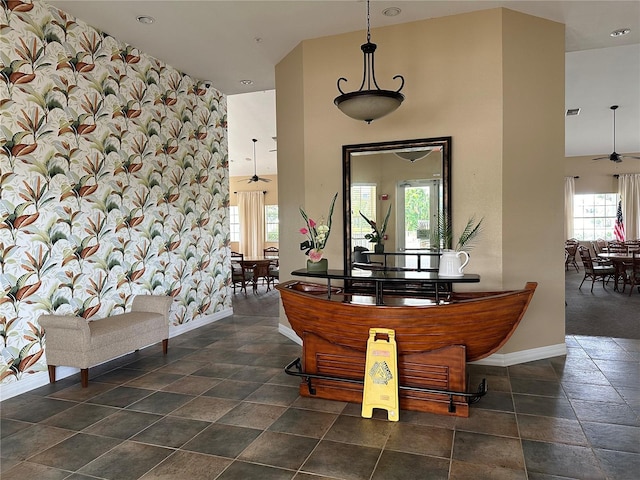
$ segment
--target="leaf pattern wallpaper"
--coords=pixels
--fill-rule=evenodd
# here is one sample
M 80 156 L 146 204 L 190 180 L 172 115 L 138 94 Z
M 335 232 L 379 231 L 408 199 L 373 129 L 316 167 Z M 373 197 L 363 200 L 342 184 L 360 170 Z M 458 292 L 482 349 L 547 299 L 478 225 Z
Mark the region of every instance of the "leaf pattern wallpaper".
M 46 336 L 37 318 L 48 313 L 80 315 L 90 321 L 128 310 L 134 294 L 170 294 L 174 299 L 170 319 L 173 327 L 231 308 L 229 293 L 229 194 L 225 95 L 132 47 L 94 29 L 46 3 L 2 0 L 0 39 L 0 384 L 11 383 L 46 369 Z

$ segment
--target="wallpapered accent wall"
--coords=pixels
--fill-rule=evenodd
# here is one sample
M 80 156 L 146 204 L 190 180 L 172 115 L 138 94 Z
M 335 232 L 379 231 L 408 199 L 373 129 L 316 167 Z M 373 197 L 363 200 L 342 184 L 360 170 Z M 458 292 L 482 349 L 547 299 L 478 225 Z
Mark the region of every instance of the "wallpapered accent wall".
M 42 313 L 75 314 L 93 320 L 128 309 L 134 294 L 168 294 L 175 298 L 170 319 L 174 326 L 230 308 L 228 247 L 229 241 L 228 205 L 229 201 L 226 116 L 226 98 L 219 92 L 42 2 L 4 2 L 0 25 L 0 295 L 0 377 L 2 385 L 46 369 L 46 336 L 37 319 Z

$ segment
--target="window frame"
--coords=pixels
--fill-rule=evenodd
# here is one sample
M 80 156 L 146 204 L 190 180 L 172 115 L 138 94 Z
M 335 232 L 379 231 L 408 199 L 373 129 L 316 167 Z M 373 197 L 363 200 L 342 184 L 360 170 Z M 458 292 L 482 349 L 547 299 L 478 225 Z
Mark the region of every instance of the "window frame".
M 600 238 L 608 241 L 615 240 L 614 229 L 619 198 L 617 193 L 606 192 L 608 193 L 592 193 L 574 194 L 574 205 L 573 222 L 574 238 L 583 242 L 594 241 Z
M 368 188 L 371 203 L 367 204 L 368 210 L 362 212 L 370 219 L 376 221 L 378 187 L 376 183 L 362 182 L 351 184 L 350 194 L 351 196 L 351 206 L 352 210 L 351 215 L 352 220 L 351 235 L 351 244 L 353 247 L 358 246 L 370 247 L 371 242 L 363 237 L 364 235 L 372 232 L 371 226 L 360 216 L 361 206 L 364 204 L 362 190 Z M 359 198 L 355 199 L 356 195 Z
M 265 228 L 264 234 L 265 236 L 264 241 L 267 243 L 279 243 L 279 208 L 277 204 L 264 205 L 264 222 Z M 275 221 L 270 221 L 269 214 L 270 209 L 275 211 Z M 274 233 L 273 230 L 275 230 L 275 236 L 269 239 L 269 235 Z M 272 227 L 275 226 L 271 232 L 269 227 Z
M 240 242 L 240 229 L 239 212 L 239 208 L 237 205 L 229 206 L 229 237 L 231 242 Z

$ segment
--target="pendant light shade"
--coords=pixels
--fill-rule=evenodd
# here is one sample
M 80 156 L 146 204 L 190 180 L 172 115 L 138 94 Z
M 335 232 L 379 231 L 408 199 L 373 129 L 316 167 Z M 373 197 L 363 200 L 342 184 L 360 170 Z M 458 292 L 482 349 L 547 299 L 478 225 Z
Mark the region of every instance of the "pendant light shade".
M 334 99 L 334 104 L 346 115 L 354 119 L 365 121 L 369 123 L 394 111 L 400 106 L 404 99 L 404 95 L 400 93 L 404 85 L 404 78 L 400 75 L 395 75 L 393 79 L 401 79 L 401 84 L 398 90 L 394 91 L 380 89 L 375 78 L 374 54 L 377 47 L 376 44 L 370 42 L 369 0 L 367 3 L 367 42 L 361 46 L 364 58 L 364 67 L 362 82 L 358 91 L 346 93 L 340 87 L 340 81 L 348 81 L 343 76 L 337 80 L 337 88 L 341 94 Z

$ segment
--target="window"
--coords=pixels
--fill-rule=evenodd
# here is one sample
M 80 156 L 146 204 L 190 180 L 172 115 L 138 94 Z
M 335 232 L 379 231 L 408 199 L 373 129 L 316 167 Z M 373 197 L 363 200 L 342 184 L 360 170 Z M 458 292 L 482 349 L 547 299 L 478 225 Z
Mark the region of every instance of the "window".
M 574 237 L 579 240 L 586 241 L 591 241 L 600 238 L 607 240 L 614 240 L 614 228 L 618 200 L 616 194 L 609 193 L 607 194 L 582 194 L 574 196 Z
M 361 211 L 368 219 L 376 220 L 376 205 L 377 193 L 375 184 L 353 184 L 351 187 L 351 214 L 352 222 L 351 243 L 353 247 L 358 246 L 369 248 L 370 242 L 363 237 L 372 231 L 370 225 L 364 220 L 360 214 Z
M 265 242 L 279 242 L 279 216 L 278 205 L 265 205 Z
M 230 206 L 229 209 L 230 231 L 230 242 L 240 242 L 240 230 L 239 213 L 238 206 Z

